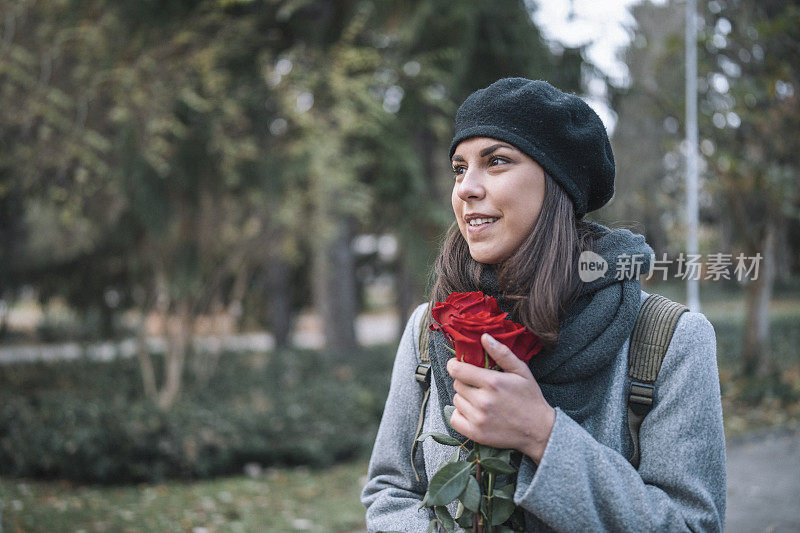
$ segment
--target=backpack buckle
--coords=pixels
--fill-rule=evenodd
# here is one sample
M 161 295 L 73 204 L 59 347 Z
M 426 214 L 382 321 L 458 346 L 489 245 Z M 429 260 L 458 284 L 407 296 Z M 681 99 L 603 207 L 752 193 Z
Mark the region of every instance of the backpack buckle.
M 654 400 L 654 385 L 635 381 L 631 381 L 629 400 L 628 402 L 631 409 L 638 415 L 643 415 L 647 413 L 651 410 Z
M 431 366 L 432 365 L 428 364 L 421 363 L 417 365 L 415 373 L 415 379 L 424 389 L 428 389 L 430 385 L 431 373 Z

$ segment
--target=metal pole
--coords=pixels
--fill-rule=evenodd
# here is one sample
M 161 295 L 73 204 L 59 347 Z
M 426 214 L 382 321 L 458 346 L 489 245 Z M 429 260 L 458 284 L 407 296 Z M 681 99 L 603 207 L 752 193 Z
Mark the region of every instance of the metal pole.
M 698 143 L 697 108 L 697 41 L 696 0 L 687 0 L 686 7 L 686 29 L 685 33 L 686 65 L 685 69 L 686 84 L 685 88 L 686 112 L 686 166 L 687 176 L 686 187 L 687 191 L 686 202 L 687 232 L 687 255 L 698 254 L 698 155 L 697 151 Z M 691 311 L 700 313 L 699 286 L 698 280 L 687 276 L 687 303 Z

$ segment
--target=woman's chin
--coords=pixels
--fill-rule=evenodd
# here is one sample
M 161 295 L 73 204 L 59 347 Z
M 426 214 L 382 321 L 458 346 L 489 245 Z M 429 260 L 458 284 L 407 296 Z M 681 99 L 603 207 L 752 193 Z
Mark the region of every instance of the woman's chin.
M 487 250 L 478 248 L 474 249 L 471 246 L 470 251 L 471 258 L 477 262 L 484 264 L 497 264 L 503 261 L 507 257 L 503 257 L 503 255 L 498 253 L 494 250 Z

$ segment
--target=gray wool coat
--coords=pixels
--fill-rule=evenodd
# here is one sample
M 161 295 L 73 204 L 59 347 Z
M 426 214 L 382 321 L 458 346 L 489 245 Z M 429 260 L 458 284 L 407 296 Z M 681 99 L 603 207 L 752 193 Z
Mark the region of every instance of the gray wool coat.
M 540 465 L 524 456 L 518 477 L 514 502 L 525 510 L 527 531 L 721 531 L 724 523 L 726 485 L 725 449 L 714 329 L 703 314 L 687 312 L 680 317 L 656 382 L 656 403 L 640 428 L 641 461 L 637 471 L 628 461 L 633 448 L 627 427 L 628 341 L 623 345 L 614 362 L 615 367 L 605 405 L 580 426 L 557 407 L 555 423 Z M 425 466 L 416 482 L 409 458 L 424 392 L 414 378 L 417 361 L 419 325 L 426 303 L 415 309 L 402 335 L 393 369 L 390 390 L 370 462 L 367 483 L 360 498 L 367 509 L 366 518 L 369 531 L 425 532 L 433 515 L 428 508 L 418 509 L 431 477 L 452 453 L 452 449 L 427 438 L 417 452 Z M 446 432 L 434 379 L 422 431 Z

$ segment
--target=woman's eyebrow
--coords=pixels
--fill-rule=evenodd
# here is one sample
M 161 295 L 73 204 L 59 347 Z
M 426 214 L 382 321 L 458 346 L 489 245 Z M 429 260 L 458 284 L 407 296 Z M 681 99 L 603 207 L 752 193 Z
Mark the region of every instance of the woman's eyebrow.
M 501 143 L 497 143 L 486 148 L 482 150 L 479 154 L 480 157 L 484 157 L 490 154 L 496 150 L 500 148 L 505 148 L 514 149 L 509 145 Z M 454 155 L 451 161 L 465 162 L 464 158 L 459 155 Z
M 479 156 L 484 157 L 489 154 L 500 148 L 512 148 L 512 147 L 506 144 L 498 143 L 486 148 L 480 152 Z

